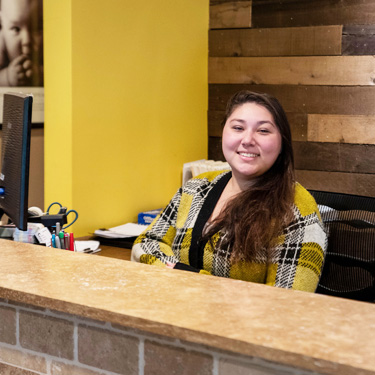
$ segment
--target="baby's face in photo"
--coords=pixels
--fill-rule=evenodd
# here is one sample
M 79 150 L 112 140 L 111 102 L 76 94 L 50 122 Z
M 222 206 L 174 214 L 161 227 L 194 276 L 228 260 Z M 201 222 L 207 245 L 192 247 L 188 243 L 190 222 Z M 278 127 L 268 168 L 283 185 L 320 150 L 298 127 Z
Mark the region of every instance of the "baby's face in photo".
M 21 54 L 30 55 L 34 49 L 38 49 L 39 40 L 38 31 L 32 31 L 32 24 L 38 16 L 38 0 L 1 0 L 1 30 L 3 34 L 5 44 L 10 61 Z

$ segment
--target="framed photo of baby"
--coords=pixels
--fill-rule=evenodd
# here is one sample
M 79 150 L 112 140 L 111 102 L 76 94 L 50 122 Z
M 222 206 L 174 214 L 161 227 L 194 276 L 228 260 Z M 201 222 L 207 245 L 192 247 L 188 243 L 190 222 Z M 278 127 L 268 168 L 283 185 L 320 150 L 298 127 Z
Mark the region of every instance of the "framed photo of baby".
M 44 123 L 44 91 L 43 68 L 43 0 L 0 0 L 0 122 L 2 122 L 2 112 L 3 94 L 7 92 L 22 92 L 25 94 L 32 94 L 34 98 L 33 103 L 33 112 L 32 123 Z

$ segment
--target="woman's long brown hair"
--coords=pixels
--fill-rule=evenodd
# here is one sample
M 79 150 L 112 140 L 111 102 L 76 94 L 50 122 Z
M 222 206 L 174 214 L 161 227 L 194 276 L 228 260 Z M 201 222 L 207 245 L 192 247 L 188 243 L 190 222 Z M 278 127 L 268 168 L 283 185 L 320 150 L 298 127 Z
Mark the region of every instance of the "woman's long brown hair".
M 294 183 L 295 179 L 294 170 L 294 162 L 290 126 L 283 108 L 277 99 L 269 95 L 252 92 L 245 90 L 237 93 L 229 100 L 223 122 L 224 125 L 235 109 L 246 103 L 255 103 L 264 107 L 271 113 L 282 138 L 282 150 L 272 167 L 264 174 L 256 178 L 249 189 L 240 193 L 232 199 L 204 236 L 203 240 L 208 240 L 218 231 L 225 234 L 216 246 L 222 248 L 229 246 L 231 250 L 231 261 L 235 263 L 241 261 L 250 261 L 260 257 L 270 260 L 273 256 L 274 241 L 282 232 L 285 227 L 293 219 Z

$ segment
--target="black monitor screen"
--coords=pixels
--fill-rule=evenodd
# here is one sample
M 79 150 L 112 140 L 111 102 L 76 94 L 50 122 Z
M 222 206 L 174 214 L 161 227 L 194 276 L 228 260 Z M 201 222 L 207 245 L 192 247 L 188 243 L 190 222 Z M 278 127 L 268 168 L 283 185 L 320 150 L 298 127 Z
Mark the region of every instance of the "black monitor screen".
M 33 100 L 32 96 L 15 93 L 4 93 L 3 115 L 2 136 L 1 159 L 0 186 L 0 216 L 5 213 L 20 230 L 27 230 L 27 219 L 29 179 L 30 144 L 32 104 Z

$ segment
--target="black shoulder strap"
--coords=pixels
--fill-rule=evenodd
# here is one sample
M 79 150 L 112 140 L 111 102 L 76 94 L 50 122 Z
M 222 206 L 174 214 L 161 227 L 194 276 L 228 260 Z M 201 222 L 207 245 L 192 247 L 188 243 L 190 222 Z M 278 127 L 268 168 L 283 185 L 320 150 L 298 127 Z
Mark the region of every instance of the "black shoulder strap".
M 232 176 L 232 172 L 226 174 L 216 183 L 208 194 L 204 203 L 199 213 L 195 224 L 192 233 L 192 238 L 190 247 L 189 252 L 189 261 L 190 265 L 196 268 L 201 269 L 203 268 L 203 256 L 204 248 L 206 244 L 201 241 L 202 233 L 204 227 L 207 221 L 210 217 L 222 193 L 228 182 Z

